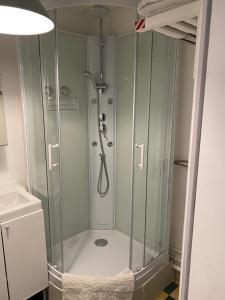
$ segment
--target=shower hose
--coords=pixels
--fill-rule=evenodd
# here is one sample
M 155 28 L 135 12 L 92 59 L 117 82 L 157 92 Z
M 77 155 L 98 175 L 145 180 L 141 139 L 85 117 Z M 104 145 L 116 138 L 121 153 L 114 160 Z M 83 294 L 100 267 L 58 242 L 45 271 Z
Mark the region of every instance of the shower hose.
M 107 166 L 106 159 L 102 137 L 102 133 L 100 129 L 100 121 L 99 117 L 100 113 L 100 92 L 101 91 L 97 90 L 97 117 L 98 131 L 100 147 L 101 151 L 100 156 L 100 167 L 98 181 L 97 186 L 97 190 L 101 198 L 102 197 L 106 197 L 104 196 L 108 193 L 109 187 L 109 179 Z M 105 173 L 106 182 L 106 186 L 104 190 L 103 189 L 103 173 Z

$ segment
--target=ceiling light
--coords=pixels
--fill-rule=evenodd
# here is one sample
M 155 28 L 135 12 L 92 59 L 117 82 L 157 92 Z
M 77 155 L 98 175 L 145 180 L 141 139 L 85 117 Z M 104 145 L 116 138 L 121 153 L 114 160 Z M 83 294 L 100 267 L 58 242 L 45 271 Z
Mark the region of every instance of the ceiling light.
M 38 0 L 0 0 L 0 33 L 4 34 L 17 35 L 31 35 L 42 34 L 50 31 L 54 29 L 54 23 L 49 17 L 47 12 Z

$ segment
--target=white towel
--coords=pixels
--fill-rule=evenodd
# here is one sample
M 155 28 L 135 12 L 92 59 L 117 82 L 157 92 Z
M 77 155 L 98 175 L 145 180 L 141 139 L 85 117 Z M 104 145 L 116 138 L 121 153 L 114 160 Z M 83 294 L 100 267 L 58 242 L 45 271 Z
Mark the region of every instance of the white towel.
M 132 300 L 133 293 L 134 287 L 134 277 L 133 273 L 129 270 L 121 273 L 114 277 L 93 277 L 74 275 L 67 273 L 63 274 L 63 299 L 66 300 Z
M 149 16 L 155 15 L 174 8 L 185 4 L 189 2 L 193 2 L 197 0 L 141 0 L 138 6 L 138 11 L 139 15 L 146 17 L 151 17 Z

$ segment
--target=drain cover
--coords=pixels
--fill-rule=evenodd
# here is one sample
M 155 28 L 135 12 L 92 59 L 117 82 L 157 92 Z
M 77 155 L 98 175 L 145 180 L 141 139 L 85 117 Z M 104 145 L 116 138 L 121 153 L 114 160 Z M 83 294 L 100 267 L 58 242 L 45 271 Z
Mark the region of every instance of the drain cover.
M 105 239 L 98 239 L 96 240 L 95 241 L 95 245 L 99 247 L 103 247 L 107 245 L 108 243 L 109 242 Z

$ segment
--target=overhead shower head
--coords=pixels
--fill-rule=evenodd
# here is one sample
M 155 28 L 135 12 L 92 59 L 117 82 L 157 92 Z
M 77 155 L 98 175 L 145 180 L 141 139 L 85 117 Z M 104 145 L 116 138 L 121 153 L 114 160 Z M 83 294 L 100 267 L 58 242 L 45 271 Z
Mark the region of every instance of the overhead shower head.
M 82 11 L 82 16 L 85 17 L 98 18 L 102 18 L 106 16 L 110 13 L 110 11 L 107 7 L 99 5 L 94 5 L 94 6 L 86 8 Z

